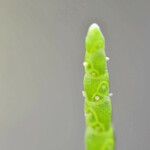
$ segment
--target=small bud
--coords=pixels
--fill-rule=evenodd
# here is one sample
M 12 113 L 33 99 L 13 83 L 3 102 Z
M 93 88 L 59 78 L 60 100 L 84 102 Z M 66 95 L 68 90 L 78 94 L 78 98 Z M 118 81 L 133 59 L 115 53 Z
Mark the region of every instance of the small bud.
M 82 91 L 83 98 L 84 97 L 86 97 L 86 95 L 85 91 Z
M 108 57 L 106 57 L 106 61 L 109 61 L 111 59 Z
M 83 66 L 85 67 L 89 64 L 87 62 L 83 62 Z
M 113 93 L 110 93 L 109 96 L 112 97 L 113 95 Z

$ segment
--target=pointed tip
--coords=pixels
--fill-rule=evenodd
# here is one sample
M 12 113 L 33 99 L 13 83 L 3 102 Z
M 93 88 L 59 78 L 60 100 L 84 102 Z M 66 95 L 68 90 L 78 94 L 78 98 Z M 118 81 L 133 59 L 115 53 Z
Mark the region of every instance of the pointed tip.
M 93 23 L 89 28 L 89 30 L 92 30 L 98 28 L 96 29 L 100 29 L 100 28 L 97 23 Z
M 105 45 L 105 40 L 102 32 L 99 26 L 97 25 L 99 24 L 93 23 L 89 28 L 87 34 L 86 39 L 85 43 L 86 41 L 86 48 L 87 52 L 91 53 L 99 50 L 99 48 L 104 49 Z
M 100 27 L 97 23 L 92 23 L 94 24 L 91 24 L 88 30 L 89 35 L 90 33 L 94 33 L 95 31 L 95 34 L 99 34 L 101 37 L 102 38 L 104 39 L 104 37 Z

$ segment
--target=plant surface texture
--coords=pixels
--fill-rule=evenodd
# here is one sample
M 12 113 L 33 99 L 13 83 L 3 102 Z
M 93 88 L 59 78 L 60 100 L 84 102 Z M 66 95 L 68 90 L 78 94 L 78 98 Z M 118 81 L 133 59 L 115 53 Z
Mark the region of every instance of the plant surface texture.
M 109 79 L 109 75 L 107 67 L 107 62 L 109 58 L 107 56 L 106 58 L 105 49 L 105 40 L 103 35 L 98 25 L 96 24 L 92 24 L 89 28 L 86 38 L 85 43 L 86 50 L 85 55 L 85 60 L 83 64 L 85 69 L 84 82 L 84 89 L 83 94 L 85 98 L 85 104 L 84 108 L 85 113 L 86 129 L 85 138 L 86 150 L 114 150 L 115 148 L 115 141 L 114 132 L 112 124 L 112 110 L 110 94 Z

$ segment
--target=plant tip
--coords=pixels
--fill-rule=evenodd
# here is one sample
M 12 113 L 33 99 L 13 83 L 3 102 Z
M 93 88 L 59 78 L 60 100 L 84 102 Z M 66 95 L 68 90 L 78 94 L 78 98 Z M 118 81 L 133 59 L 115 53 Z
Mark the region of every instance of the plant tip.
M 90 26 L 89 30 L 90 29 L 91 30 L 96 28 L 100 29 L 99 28 L 98 24 L 94 23 Z

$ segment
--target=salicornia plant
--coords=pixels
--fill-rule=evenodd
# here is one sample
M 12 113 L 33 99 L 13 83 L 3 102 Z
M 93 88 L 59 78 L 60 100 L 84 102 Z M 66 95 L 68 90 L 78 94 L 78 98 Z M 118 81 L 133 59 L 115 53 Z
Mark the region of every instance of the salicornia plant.
M 108 57 L 106 57 L 105 50 L 105 40 L 103 35 L 100 30 L 99 26 L 96 24 L 92 24 L 89 29 L 87 34 L 85 43 L 86 49 L 85 60 L 83 64 L 85 69 L 84 82 L 84 91 L 83 93 L 85 97 L 85 107 L 86 129 L 85 137 L 86 149 L 89 150 L 113 150 L 115 149 L 115 145 L 114 132 L 112 125 L 112 109 L 110 96 L 109 89 L 109 75 L 107 67 L 107 63 Z

